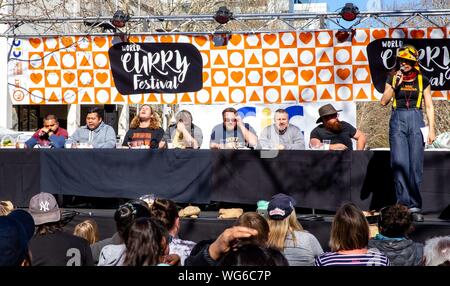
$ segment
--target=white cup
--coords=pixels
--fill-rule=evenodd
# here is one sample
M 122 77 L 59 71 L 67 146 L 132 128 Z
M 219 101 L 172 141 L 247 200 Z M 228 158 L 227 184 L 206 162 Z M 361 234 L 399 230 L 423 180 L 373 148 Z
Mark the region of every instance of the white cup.
M 330 148 L 331 140 L 322 140 L 323 146 L 323 150 L 329 150 Z

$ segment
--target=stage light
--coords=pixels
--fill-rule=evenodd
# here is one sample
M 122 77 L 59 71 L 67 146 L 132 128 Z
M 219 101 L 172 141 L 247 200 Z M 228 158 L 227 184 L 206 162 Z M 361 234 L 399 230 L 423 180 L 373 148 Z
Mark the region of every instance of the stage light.
M 119 11 L 116 11 L 111 20 L 111 23 L 117 28 L 123 28 L 130 18 L 130 16 L 121 10 L 117 10 Z
M 343 42 L 349 40 L 350 42 L 355 33 L 355 30 L 351 29 L 344 29 L 342 30 L 338 30 L 335 34 L 336 38 L 338 41 L 339 42 Z
M 355 20 L 358 14 L 359 14 L 359 10 L 357 6 L 356 6 L 352 3 L 346 3 L 344 7 L 342 9 L 340 13 L 341 17 L 345 20 L 347 21 L 351 21 Z
M 214 33 L 213 36 L 213 42 L 214 46 L 226 46 L 231 38 L 231 36 L 232 36 L 230 32 L 223 32 L 219 33 Z
M 233 14 L 227 7 L 223 6 L 218 9 L 213 17 L 215 21 L 219 23 L 220 24 L 224 24 L 228 23 L 232 18 L 233 20 Z

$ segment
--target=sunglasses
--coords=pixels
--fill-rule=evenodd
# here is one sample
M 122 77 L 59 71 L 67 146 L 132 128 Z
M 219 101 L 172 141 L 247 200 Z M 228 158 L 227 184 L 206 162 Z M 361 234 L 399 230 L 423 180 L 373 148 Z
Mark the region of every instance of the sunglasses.
M 224 122 L 235 122 L 238 120 L 234 119 L 224 119 Z

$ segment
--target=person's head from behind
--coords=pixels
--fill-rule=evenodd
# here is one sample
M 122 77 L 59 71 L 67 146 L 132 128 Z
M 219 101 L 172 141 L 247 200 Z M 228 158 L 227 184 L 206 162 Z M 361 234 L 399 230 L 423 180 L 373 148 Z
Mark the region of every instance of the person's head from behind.
M 114 219 L 116 223 L 117 232 L 122 239 L 125 240 L 128 233 L 129 228 L 135 219 L 143 217 L 150 217 L 150 213 L 149 208 L 139 203 L 129 202 L 119 206 L 114 215 Z
M 384 236 L 392 238 L 399 238 L 406 237 L 412 230 L 412 217 L 411 213 L 407 207 L 403 205 L 397 204 L 392 206 L 386 207 L 380 210 L 379 216 L 379 220 L 378 225 L 380 233 Z
M 0 266 L 19 266 L 25 263 L 30 263 L 30 259 L 28 251 L 28 243 L 34 233 L 35 227 L 33 217 L 26 211 L 19 209 L 13 211 L 6 216 L 0 216 Z
M 76 225 L 74 229 L 74 235 L 81 237 L 85 239 L 90 243 L 88 244 L 93 244 L 99 240 L 99 235 L 98 226 L 96 222 L 94 220 L 88 219 Z
M 56 132 L 59 126 L 58 118 L 54 115 L 53 114 L 49 114 L 45 116 L 43 120 L 43 124 L 44 128 L 46 128 L 54 132 Z
M 289 124 L 289 117 L 287 111 L 284 109 L 279 109 L 275 111 L 274 119 L 275 125 L 278 131 L 285 131 Z
M 235 129 L 237 125 L 237 110 L 233 108 L 227 108 L 222 111 L 223 125 L 225 126 L 226 130 L 230 131 Z
M 0 216 L 5 216 L 9 214 L 14 208 L 13 204 L 9 201 L 0 201 Z
M 192 115 L 189 111 L 185 110 L 182 110 L 178 112 L 175 118 L 176 122 L 182 122 L 187 130 L 190 130 L 192 125 L 193 119 Z
M 255 212 L 246 212 L 239 217 L 236 222 L 236 226 L 243 226 L 257 230 L 258 234 L 247 239 L 244 241 L 248 241 L 250 243 L 266 246 L 268 241 L 269 233 L 269 227 L 268 223 L 264 217 L 259 214 Z M 245 239 L 240 239 L 243 241 Z
M 362 211 L 352 203 L 347 203 L 340 207 L 336 213 L 333 220 L 332 225 L 329 245 L 332 251 L 335 252 L 346 250 L 350 250 L 367 248 L 369 237 L 369 225 Z
M 284 244 L 287 234 L 296 231 L 302 231 L 303 229 L 297 219 L 295 209 L 295 200 L 290 196 L 281 193 L 272 197 L 269 203 L 267 211 L 268 213 L 268 222 L 270 230 L 269 237 L 269 245 L 278 249 L 283 250 L 284 248 Z
M 221 262 L 221 266 L 289 266 L 288 262 L 284 256 L 278 249 L 268 248 L 264 246 L 250 243 L 244 244 L 230 251 L 226 254 Z
M 176 236 L 180 228 L 180 222 L 178 213 L 178 209 L 177 205 L 173 201 L 166 199 L 156 198 L 150 208 L 151 216 L 156 218 L 160 220 L 168 231 L 172 236 Z
M 450 236 L 443 236 L 439 237 L 436 237 L 429 239 L 425 242 L 423 258 L 425 266 L 450 266 Z
M 135 220 L 130 227 L 125 241 L 126 247 L 126 254 L 124 262 L 124 266 L 153 266 L 162 262 L 165 255 L 167 255 L 169 250 L 168 245 L 169 236 L 167 230 L 158 219 L 149 217 L 150 218 L 140 218 Z
M 103 110 L 97 107 L 95 107 L 90 109 L 89 108 L 86 118 L 86 124 L 89 129 L 92 130 L 96 129 L 101 123 L 103 119 Z
M 58 204 L 55 198 L 52 194 L 41 192 L 30 199 L 29 207 L 29 211 L 33 218 L 36 226 L 36 234 L 41 235 L 62 231 L 61 220 L 61 212 L 59 208 Z

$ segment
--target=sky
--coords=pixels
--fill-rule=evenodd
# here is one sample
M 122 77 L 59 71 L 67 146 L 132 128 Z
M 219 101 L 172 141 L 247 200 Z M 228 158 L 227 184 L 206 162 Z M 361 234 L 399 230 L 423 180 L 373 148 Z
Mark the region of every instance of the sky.
M 312 0 L 311 2 L 317 2 L 315 3 L 326 2 L 328 5 L 328 10 L 329 12 L 333 12 L 340 9 L 345 6 L 346 3 L 352 3 L 358 7 L 360 11 L 367 11 L 367 4 L 368 2 L 372 2 L 373 0 L 325 0 L 315 0 L 317 1 Z M 384 1 L 382 0 L 375 0 L 381 3 Z

